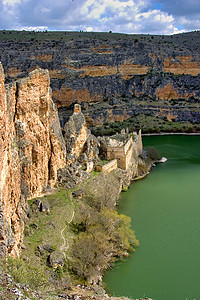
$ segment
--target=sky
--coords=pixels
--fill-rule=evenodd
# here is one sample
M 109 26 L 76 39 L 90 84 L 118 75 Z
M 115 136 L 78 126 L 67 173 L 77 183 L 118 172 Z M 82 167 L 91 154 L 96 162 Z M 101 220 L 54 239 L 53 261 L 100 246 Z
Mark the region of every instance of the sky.
M 42 30 L 88 31 L 109 32 L 107 31 L 126 33 L 173 34 L 183 32 L 198 30 L 200 29 L 200 0 L 0 0 L 0 29 L 17 30 Z

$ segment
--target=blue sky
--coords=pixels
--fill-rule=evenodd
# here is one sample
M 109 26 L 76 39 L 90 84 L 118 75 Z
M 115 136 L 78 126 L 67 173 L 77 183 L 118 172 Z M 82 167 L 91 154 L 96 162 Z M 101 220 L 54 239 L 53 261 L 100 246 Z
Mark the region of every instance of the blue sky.
M 173 34 L 176 33 L 196 30 L 200 30 L 200 0 L 0 0 L 0 29 L 33 30 L 72 30 L 81 31 L 109 31 L 127 33 Z

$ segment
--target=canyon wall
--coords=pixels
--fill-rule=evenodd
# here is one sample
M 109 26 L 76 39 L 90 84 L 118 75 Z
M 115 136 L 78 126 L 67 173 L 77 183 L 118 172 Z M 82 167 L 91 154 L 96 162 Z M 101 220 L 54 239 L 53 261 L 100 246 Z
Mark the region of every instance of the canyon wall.
M 200 121 L 200 112 L 196 106 L 200 100 L 200 58 L 199 54 L 200 48 L 200 31 L 187 33 L 169 36 L 132 35 L 105 33 L 70 33 L 66 32 L 60 33 L 23 33 L 23 37 L 17 37 L 21 34 L 17 32 L 12 40 L 12 32 L 1 35 L 0 44 L 0 58 L 5 69 L 6 78 L 8 81 L 20 76 L 38 66 L 49 70 L 53 99 L 60 109 L 61 121 L 63 125 L 66 121 L 66 108 L 76 101 L 89 103 L 90 110 L 86 112 L 88 122 L 98 125 L 104 122 L 122 121 L 138 113 L 149 113 L 153 115 L 159 114 L 173 117 L 175 121 L 189 120 Z M 100 102 L 104 103 L 102 107 L 94 106 Z M 121 100 L 127 100 L 121 105 Z
M 0 104 L 1 108 L 0 115 L 0 257 L 9 254 L 16 256 L 19 255 L 22 244 L 22 237 L 24 226 L 24 221 L 28 213 L 27 200 L 40 195 L 56 185 L 57 178 L 57 170 L 65 165 L 65 146 L 61 132 L 56 108 L 51 98 L 50 80 L 48 71 L 38 69 L 30 73 L 29 76 L 12 82 L 8 84 L 4 84 L 4 73 L 2 65 L 0 63 Z

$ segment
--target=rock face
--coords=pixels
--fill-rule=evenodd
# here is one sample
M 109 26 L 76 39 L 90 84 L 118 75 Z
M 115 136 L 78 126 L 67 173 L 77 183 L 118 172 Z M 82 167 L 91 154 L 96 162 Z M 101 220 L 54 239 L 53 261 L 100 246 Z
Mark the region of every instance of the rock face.
M 94 170 L 96 164 L 99 160 L 99 143 L 97 138 L 91 134 L 91 131 L 87 127 L 85 117 L 81 111 L 81 107 L 79 104 L 75 104 L 73 114 L 70 116 L 63 129 L 64 140 L 66 145 L 66 167 L 59 170 L 58 173 L 58 179 L 59 183 L 63 185 L 65 183 L 65 188 L 73 188 L 84 181 L 88 178 L 90 173 Z
M 135 110 L 142 114 L 144 109 L 149 110 L 151 114 L 155 115 L 157 110 L 164 104 L 164 109 L 173 111 L 172 113 L 176 115 L 173 105 L 164 101 L 177 100 L 181 105 L 184 98 L 186 105 L 200 102 L 200 59 L 199 55 L 200 47 L 200 31 L 168 36 L 132 35 L 120 35 L 105 33 L 100 34 L 88 33 L 73 33 L 73 36 L 65 32 L 59 40 L 51 33 L 35 33 L 32 39 L 25 38 L 17 41 L 17 33 L 12 41 L 10 33 L 3 34 L 0 43 L 0 59 L 4 65 L 7 81 L 39 66 L 49 70 L 54 100 L 61 109 L 61 122 L 66 123 L 66 112 L 62 107 L 67 107 L 76 101 L 80 102 L 96 103 L 109 100 L 109 108 L 105 106 L 101 110 L 93 105 L 93 112 L 87 112 L 88 116 L 87 121 L 93 124 L 123 120 L 135 114 Z M 200 118 L 199 113 L 193 105 L 185 109 L 179 105 L 178 110 L 178 121 L 192 119 L 195 123 L 198 114 L 198 121 Z M 126 99 L 124 114 L 121 113 L 122 108 L 119 97 Z M 154 101 L 155 108 L 150 107 Z M 133 102 L 134 99 L 140 102 Z M 119 107 L 119 114 L 116 107 Z M 161 102 L 156 104 L 156 100 Z M 126 108 L 130 103 L 130 108 Z
M 90 131 L 87 127 L 85 118 L 82 112 L 81 111 L 81 107 L 79 104 L 75 104 L 74 108 L 74 112 L 70 117 L 68 121 L 65 125 L 63 130 L 65 143 L 66 143 L 67 158 L 67 162 L 68 166 L 69 164 L 74 162 L 78 159 L 80 155 L 84 153 L 87 158 L 87 161 L 93 161 L 95 158 L 98 159 L 98 152 L 99 154 L 98 146 L 98 142 L 95 136 L 92 135 Z
M 169 121 L 174 121 L 181 122 L 186 121 L 199 123 L 200 119 L 199 102 L 193 103 L 195 102 L 190 103 L 182 99 L 182 102 L 177 100 L 176 105 L 164 102 L 162 104 L 157 102 L 152 101 L 151 103 L 144 103 L 144 101 L 135 101 L 131 99 L 128 103 L 120 99 L 117 105 L 113 105 L 109 102 L 101 104 L 101 108 L 99 108 L 99 105 L 93 105 L 83 112 L 87 121 L 87 126 L 101 126 L 102 124 L 116 122 L 122 122 L 130 118 L 141 114 L 147 116 L 152 116 L 157 117 L 162 119 L 165 118 Z M 59 111 L 61 123 L 65 123 L 68 112 L 63 109 Z
M 85 119 L 81 111 L 81 109 L 79 104 L 75 104 L 74 111 L 73 115 L 69 118 L 68 122 L 65 124 L 64 129 L 64 138 L 66 143 L 66 147 L 67 153 L 68 154 L 67 159 L 68 163 L 70 163 L 77 159 L 79 156 L 83 151 L 84 146 L 90 134 L 90 132 L 87 127 Z
M 26 200 L 38 196 L 56 184 L 58 169 L 65 166 L 65 147 L 61 132 L 56 108 L 51 98 L 51 93 L 49 85 L 50 79 L 47 71 L 39 69 L 30 73 L 28 77 L 19 80 L 5 85 L 2 65 L 0 63 L 0 104 L 1 108 L 0 115 L 0 214 L 0 256 L 10 254 L 15 256 L 19 254 L 22 241 L 22 236 L 27 207 Z

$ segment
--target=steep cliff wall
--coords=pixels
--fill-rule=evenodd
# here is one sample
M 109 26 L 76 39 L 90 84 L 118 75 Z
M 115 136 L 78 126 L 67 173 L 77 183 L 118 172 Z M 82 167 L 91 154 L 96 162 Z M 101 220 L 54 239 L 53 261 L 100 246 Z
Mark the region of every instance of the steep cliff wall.
M 196 105 L 200 100 L 200 58 L 199 54 L 200 48 L 200 31 L 169 36 L 125 35 L 104 33 L 100 34 L 96 33 L 41 33 L 27 34 L 23 37 L 17 32 L 12 40 L 9 33 L 1 35 L 0 46 L 0 58 L 4 66 L 7 80 L 25 73 L 39 66 L 49 70 L 54 100 L 60 108 L 69 106 L 76 100 L 80 102 L 96 103 L 105 100 L 109 101 L 111 118 L 97 118 L 101 124 L 105 119 L 109 122 L 118 119 L 122 120 L 134 115 L 136 108 L 139 113 L 143 113 L 143 109 L 150 110 L 152 114 L 156 115 L 156 109 L 163 105 L 165 109 L 169 110 L 173 109 L 173 104 L 169 101 L 174 100 L 181 104 L 184 99 L 188 108 L 179 107 L 178 115 L 180 119 L 188 119 L 188 115 L 185 111 L 197 113 L 200 121 L 199 111 L 196 111 Z M 117 105 L 121 111 L 120 98 L 127 99 L 126 105 L 130 105 L 129 109 L 122 114 L 115 109 Z M 94 106 L 95 113 L 89 114 L 91 120 L 96 124 L 96 114 L 101 113 L 109 114 L 108 109 L 105 105 L 100 112 Z M 134 98 L 139 102 L 133 103 Z M 155 109 L 151 107 L 153 101 Z
M 84 116 L 81 111 L 80 105 L 79 104 L 75 104 L 74 112 L 72 116 L 70 116 L 69 120 L 65 125 L 63 132 L 64 132 L 64 137 L 66 145 L 67 155 L 67 160 L 68 164 L 71 162 L 75 161 L 80 155 L 83 151 L 85 144 L 91 133 L 88 129 L 86 125 L 86 122 Z
M 8 253 L 14 255 L 18 255 L 22 244 L 22 236 L 24 225 L 24 219 L 26 215 L 26 199 L 37 196 L 46 191 L 47 188 L 55 185 L 57 178 L 57 169 L 65 166 L 65 146 L 62 137 L 56 108 L 51 98 L 50 83 L 48 72 L 40 69 L 31 72 L 28 77 L 19 80 L 6 85 L 4 83 L 4 71 L 0 63 L 0 104 L 1 108 L 0 115 L 0 257 Z

